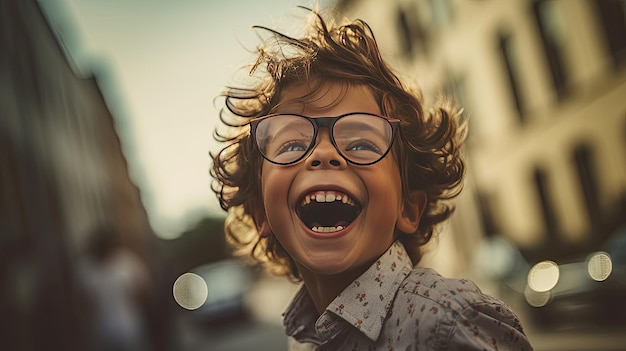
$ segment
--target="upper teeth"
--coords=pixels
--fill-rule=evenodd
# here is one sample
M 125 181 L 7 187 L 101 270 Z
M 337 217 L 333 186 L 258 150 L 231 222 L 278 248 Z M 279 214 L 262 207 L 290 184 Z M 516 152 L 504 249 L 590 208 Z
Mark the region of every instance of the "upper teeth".
M 329 202 L 340 201 L 346 204 L 355 206 L 355 201 L 353 200 L 346 194 L 334 191 L 317 191 L 312 193 L 305 196 L 302 202 L 303 206 L 308 204 L 312 202 L 319 202 L 317 203 Z

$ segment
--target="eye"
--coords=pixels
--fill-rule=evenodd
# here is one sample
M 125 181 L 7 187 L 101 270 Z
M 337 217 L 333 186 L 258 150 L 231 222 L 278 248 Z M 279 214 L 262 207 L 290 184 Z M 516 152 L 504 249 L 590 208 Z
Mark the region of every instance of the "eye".
M 374 143 L 368 140 L 364 139 L 360 139 L 353 142 L 346 146 L 345 149 L 347 151 L 368 151 L 373 152 L 378 154 L 382 154 L 382 152 L 378 146 Z
M 296 140 L 292 140 L 285 143 L 280 147 L 277 149 L 276 154 L 279 155 L 288 152 L 302 152 L 306 151 L 308 145 L 305 143 L 301 141 Z

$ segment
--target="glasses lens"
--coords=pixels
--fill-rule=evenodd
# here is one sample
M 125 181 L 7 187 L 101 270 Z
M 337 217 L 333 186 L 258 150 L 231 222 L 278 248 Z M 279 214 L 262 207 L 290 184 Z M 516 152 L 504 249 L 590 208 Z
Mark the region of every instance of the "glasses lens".
M 391 124 L 385 119 L 379 116 L 355 114 L 338 119 L 334 126 L 333 134 L 338 150 L 345 158 L 354 163 L 359 164 L 368 164 L 376 162 L 382 158 L 388 151 L 391 146 L 393 139 L 393 130 Z
M 312 142 L 314 131 L 313 125 L 306 119 L 298 116 L 290 115 L 276 115 L 263 120 L 257 125 L 255 138 L 260 151 L 270 161 L 280 164 L 288 164 L 296 161 L 305 155 Z

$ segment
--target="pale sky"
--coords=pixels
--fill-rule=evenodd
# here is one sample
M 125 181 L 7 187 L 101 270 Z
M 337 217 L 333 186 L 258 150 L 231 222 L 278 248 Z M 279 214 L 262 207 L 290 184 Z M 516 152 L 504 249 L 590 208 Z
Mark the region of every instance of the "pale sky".
M 223 215 L 210 188 L 208 151 L 217 149 L 211 135 L 218 115 L 213 100 L 233 76 L 239 67 L 250 62 L 254 57 L 245 48 L 253 49 L 259 43 L 251 25 L 263 25 L 275 28 L 287 29 L 296 25 L 303 11 L 296 9 L 297 5 L 313 6 L 313 0 L 176 0 L 40 0 L 55 22 L 79 70 L 88 72 L 94 70 L 101 80 L 101 89 L 116 120 L 124 151 L 128 160 L 131 176 L 142 192 L 142 198 L 154 230 L 162 237 L 174 237 L 206 214 Z M 94 62 L 106 69 L 100 70 L 92 67 Z

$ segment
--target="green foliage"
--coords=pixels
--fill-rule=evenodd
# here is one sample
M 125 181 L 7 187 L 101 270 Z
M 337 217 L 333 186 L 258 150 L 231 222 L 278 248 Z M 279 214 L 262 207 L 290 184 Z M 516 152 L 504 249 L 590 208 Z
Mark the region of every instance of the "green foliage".
M 160 245 L 175 274 L 181 274 L 190 270 L 200 265 L 221 260 L 232 256 L 232 249 L 225 239 L 224 232 L 224 217 L 204 217 L 193 226 L 176 239 L 170 240 L 160 239 Z

